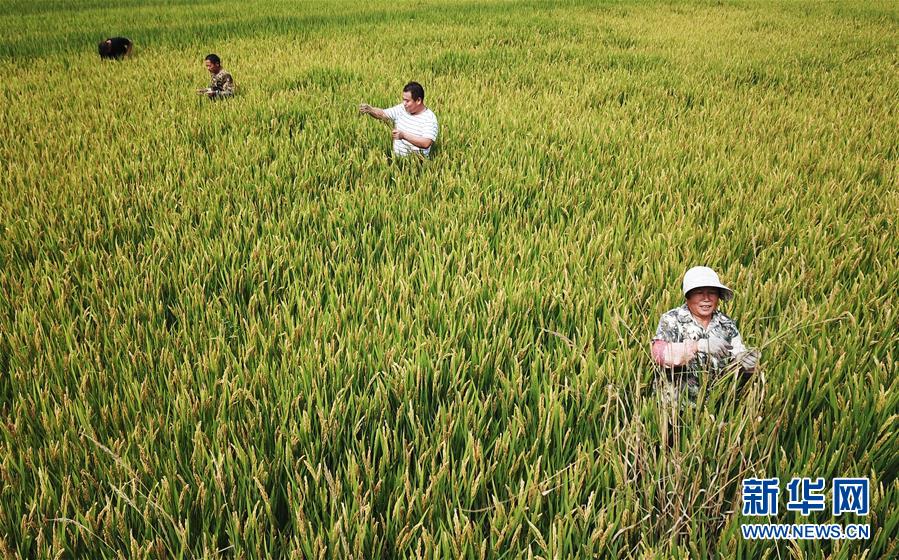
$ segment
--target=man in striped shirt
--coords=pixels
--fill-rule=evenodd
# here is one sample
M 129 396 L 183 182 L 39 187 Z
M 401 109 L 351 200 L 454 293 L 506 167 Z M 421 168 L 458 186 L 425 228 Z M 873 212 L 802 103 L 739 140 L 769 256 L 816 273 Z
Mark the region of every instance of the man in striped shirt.
M 360 105 L 360 113 L 369 115 L 379 120 L 392 121 L 394 127 L 392 133 L 394 155 L 400 157 L 416 154 L 429 157 L 432 146 L 438 135 L 438 123 L 435 114 L 424 105 L 424 89 L 418 82 L 410 82 L 403 88 L 402 97 L 402 103 L 387 109 L 380 109 L 367 104 Z

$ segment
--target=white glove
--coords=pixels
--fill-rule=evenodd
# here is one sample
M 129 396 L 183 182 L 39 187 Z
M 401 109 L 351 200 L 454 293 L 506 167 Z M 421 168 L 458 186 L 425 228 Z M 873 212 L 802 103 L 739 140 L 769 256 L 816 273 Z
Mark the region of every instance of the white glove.
M 702 339 L 697 342 L 697 347 L 698 351 L 714 356 L 723 356 L 730 352 L 731 348 L 732 348 L 730 343 L 723 339 L 712 335 L 709 339 Z
M 760 360 L 760 351 L 757 349 L 751 349 L 741 353 L 736 356 L 737 359 L 740 363 L 743 370 L 750 373 L 754 372 Z

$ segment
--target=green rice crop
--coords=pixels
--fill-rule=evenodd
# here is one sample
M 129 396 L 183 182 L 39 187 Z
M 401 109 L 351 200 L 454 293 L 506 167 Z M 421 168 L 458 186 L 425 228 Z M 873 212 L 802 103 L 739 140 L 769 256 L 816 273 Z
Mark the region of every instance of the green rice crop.
M 0 1 L 0 542 L 0 557 L 85 558 L 887 558 L 896 557 L 899 526 L 899 352 L 899 230 L 899 6 L 889 1 L 467 2 L 120 1 Z M 744 388 L 725 381 L 706 387 L 696 406 L 675 410 L 658 405 L 648 347 L 660 314 L 681 303 L 680 277 L 694 263 L 714 266 L 738 296 L 724 306 L 749 344 L 763 347 L 763 368 Z M 753 476 L 870 477 L 871 514 L 834 520 L 871 524 L 871 539 L 861 541 L 744 542 L 740 533 L 740 480 Z M 360 102 L 392 106 L 407 80 L 421 81 L 442 128 L 432 161 L 386 163 L 390 129 L 356 112 Z M 217 52 L 239 87 L 238 97 L 218 104 L 197 98 L 193 90 L 209 82 L 201 59 Z M 130 61 L 100 62 L 95 43 L 119 33 L 136 41 Z M 782 512 L 777 523 L 832 522 L 830 511 L 808 517 Z

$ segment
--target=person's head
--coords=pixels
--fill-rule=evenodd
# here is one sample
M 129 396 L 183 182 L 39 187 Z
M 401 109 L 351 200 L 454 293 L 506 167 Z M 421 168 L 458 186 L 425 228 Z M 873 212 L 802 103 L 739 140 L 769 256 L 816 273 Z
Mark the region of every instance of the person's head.
M 218 55 L 214 54 L 210 54 L 205 57 L 204 62 L 205 66 L 210 73 L 214 74 L 218 73 L 221 69 L 221 60 Z
M 403 89 L 402 96 L 402 103 L 407 113 L 412 114 L 416 114 L 424 109 L 424 88 L 418 83 L 413 81 L 406 84 Z
M 692 268 L 685 273 L 683 281 L 683 291 L 688 309 L 694 316 L 704 320 L 709 320 L 715 312 L 721 300 L 727 301 L 733 297 L 733 291 L 721 283 L 717 274 L 711 268 L 700 266 Z
M 98 49 L 100 57 L 104 59 L 120 59 L 126 56 L 130 53 L 132 46 L 132 42 L 128 39 L 124 37 L 110 37 L 98 43 Z

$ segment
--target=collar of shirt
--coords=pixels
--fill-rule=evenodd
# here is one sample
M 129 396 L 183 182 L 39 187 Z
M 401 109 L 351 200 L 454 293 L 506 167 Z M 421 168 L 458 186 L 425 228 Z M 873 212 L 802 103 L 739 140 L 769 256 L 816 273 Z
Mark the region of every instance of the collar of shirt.
M 721 313 L 720 311 L 716 309 L 713 314 L 707 327 L 703 327 L 690 311 L 686 303 L 680 307 L 679 320 L 684 323 L 691 322 L 698 326 L 705 332 L 710 331 L 713 327 L 718 326 Z

